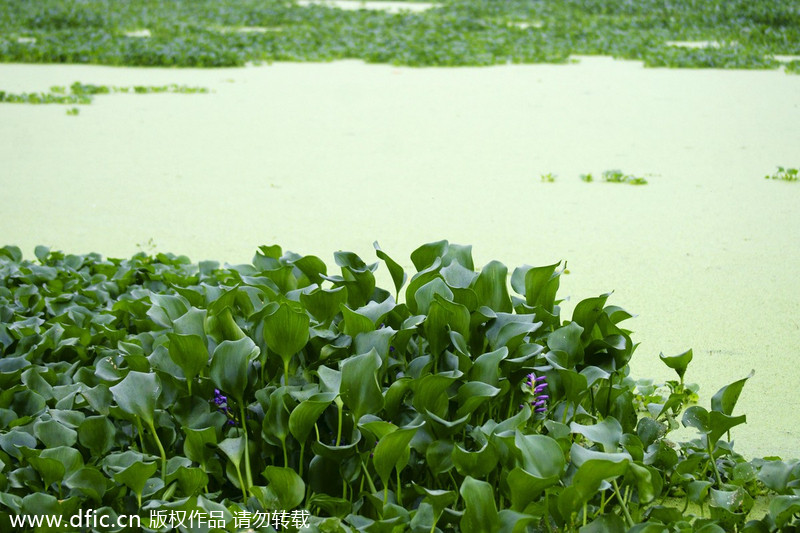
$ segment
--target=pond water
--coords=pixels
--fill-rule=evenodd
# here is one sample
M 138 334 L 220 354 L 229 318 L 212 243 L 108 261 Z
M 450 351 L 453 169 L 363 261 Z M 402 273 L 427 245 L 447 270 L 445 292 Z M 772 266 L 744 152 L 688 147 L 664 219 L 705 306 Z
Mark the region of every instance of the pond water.
M 645 69 L 639 63 L 581 57 L 575 64 L 445 69 L 411 69 L 349 61 L 324 64 L 287 64 L 218 70 L 121 68 L 55 65 L 0 65 L 0 91 L 40 91 L 77 81 L 118 86 L 179 84 L 208 87 L 211 94 L 106 95 L 71 117 L 64 106 L 0 105 L 0 188 L 3 192 L 0 228 L 3 243 L 18 244 L 30 258 L 37 243 L 75 253 L 97 251 L 110 256 L 130 255 L 142 247 L 185 254 L 196 260 L 249 261 L 258 245 L 274 242 L 299 253 L 318 255 L 332 265 L 332 252 L 346 248 L 374 261 L 373 240 L 411 271 L 410 252 L 422 243 L 442 239 L 472 245 L 477 266 L 496 258 L 512 268 L 523 263 L 541 265 L 567 259 L 570 273 L 562 281 L 565 315 L 578 300 L 614 290 L 609 302 L 639 315 L 626 323 L 640 344 L 631 366 L 637 377 L 672 378 L 657 356 L 695 349 L 686 380 L 701 384 L 701 404 L 706 406 L 716 389 L 755 370 L 736 409 L 748 415 L 748 424 L 733 430 L 737 450 L 748 456 L 800 457 L 797 384 L 800 372 L 800 184 L 763 179 L 779 165 L 800 167 L 800 78 L 783 72 Z M 645 186 L 603 183 L 599 175 L 610 168 L 647 178 Z M 583 183 L 578 175 L 591 172 L 596 180 Z M 549 172 L 556 176 L 552 184 L 540 178 Z

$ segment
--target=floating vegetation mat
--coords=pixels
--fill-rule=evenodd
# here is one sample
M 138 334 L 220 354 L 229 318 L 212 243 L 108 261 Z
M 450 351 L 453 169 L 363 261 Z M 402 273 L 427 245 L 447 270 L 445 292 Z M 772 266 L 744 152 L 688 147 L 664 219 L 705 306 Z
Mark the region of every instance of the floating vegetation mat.
M 186 86 L 173 84 L 161 86 L 113 86 L 86 84 L 79 82 L 75 82 L 68 88 L 60 86 L 52 86 L 49 92 L 11 93 L 0 90 L 0 103 L 54 104 L 90 104 L 94 96 L 100 94 L 125 93 L 143 94 L 166 93 L 193 94 L 210 92 L 207 88 Z
M 599 54 L 641 60 L 651 66 L 735 68 L 777 68 L 781 63 L 774 56 L 800 54 L 800 11 L 794 2 L 736 0 L 725 2 L 677 0 L 667 5 L 660 1 L 586 0 L 503 0 L 452 0 L 429 4 L 414 2 L 309 2 L 238 0 L 201 0 L 190 2 L 169 2 L 161 0 L 130 2 L 44 0 L 35 2 L 3 2 L 0 6 L 0 62 L 89 63 L 116 65 L 191 66 L 234 66 L 254 62 L 285 61 L 326 61 L 351 58 L 374 62 L 408 65 L 486 65 L 512 63 L 565 62 L 572 55 Z M 268 28 L 280 31 L 229 31 L 220 28 Z M 713 46 L 682 46 L 688 42 L 713 42 Z M 786 71 L 797 72 L 796 62 L 788 65 Z

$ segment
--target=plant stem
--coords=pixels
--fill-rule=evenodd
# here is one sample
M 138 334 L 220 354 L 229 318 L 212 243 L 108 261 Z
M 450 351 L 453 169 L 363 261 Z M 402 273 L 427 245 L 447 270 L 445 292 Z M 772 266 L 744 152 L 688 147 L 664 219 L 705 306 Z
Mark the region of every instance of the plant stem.
M 336 402 L 338 413 L 338 421 L 337 430 L 336 447 L 340 446 L 342 429 L 343 404 L 340 398 L 338 396 Z
M 628 509 L 626 504 L 619 491 L 619 486 L 615 478 L 612 482 L 616 496 L 621 506 L 629 528 L 633 528 L 634 523 Z
M 607 397 L 606 408 L 606 412 L 603 417 L 608 417 L 610 412 L 611 399 L 611 395 L 613 388 L 613 381 L 615 373 L 616 372 L 612 372 L 609 378 L 609 388 Z
M 401 484 L 400 471 L 396 469 L 396 494 L 397 504 L 401 506 L 402 507 L 403 506 L 402 501 Z
M 372 492 L 373 493 L 377 492 L 377 490 L 371 477 L 368 471 L 366 466 L 362 459 L 361 464 L 361 466 L 367 481 L 369 485 Z
M 303 474 L 304 452 L 305 446 L 305 442 L 301 442 L 300 447 L 300 456 L 298 472 L 298 473 L 301 478 Z
M 161 456 L 162 462 L 162 480 L 166 486 L 166 464 L 167 460 L 165 451 L 159 438 L 153 423 L 148 421 L 148 425 L 153 435 L 159 450 Z
M 141 450 L 142 453 L 146 453 L 146 449 L 145 447 L 143 433 L 144 435 L 144 430 L 141 421 L 140 417 L 136 417 L 136 421 L 139 437 L 140 442 Z
M 243 497 L 243 502 L 247 502 L 248 498 L 247 489 L 246 491 L 245 484 L 242 477 L 240 468 L 238 465 L 234 464 L 235 469 L 237 474 L 237 477 L 239 482 Z
M 546 529 L 549 533 L 553 533 L 552 527 L 550 523 L 549 500 L 549 491 L 545 490 L 545 513 L 544 520 Z
M 285 386 L 289 387 L 289 359 L 284 359 L 283 364 L 284 362 L 284 382 Z
M 245 469 L 247 485 L 247 489 L 253 485 L 250 462 L 249 451 L 249 444 L 246 420 L 246 413 L 244 404 L 240 403 L 240 415 L 241 427 L 244 434 L 245 447 L 244 451 L 245 455 Z
M 714 471 L 717 483 L 720 488 L 722 484 L 721 477 L 719 471 L 717 467 L 712 448 L 711 449 L 711 444 L 708 438 L 708 434 L 706 436 L 707 445 L 710 458 L 710 461 Z

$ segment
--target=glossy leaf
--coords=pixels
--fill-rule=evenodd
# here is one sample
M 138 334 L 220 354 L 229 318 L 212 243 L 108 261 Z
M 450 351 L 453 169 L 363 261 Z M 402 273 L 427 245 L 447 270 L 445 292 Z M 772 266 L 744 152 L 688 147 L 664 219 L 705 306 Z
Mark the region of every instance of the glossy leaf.
M 409 459 L 409 451 L 408 444 L 416 433 L 418 427 L 411 427 L 407 428 L 400 428 L 382 437 L 378 442 L 373 452 L 373 462 L 375 469 L 385 487 L 390 477 L 392 470 L 395 469 L 399 472 L 405 467 Z
M 499 530 L 500 526 L 499 516 L 496 506 L 492 487 L 487 483 L 467 476 L 462 483 L 459 491 L 464 501 L 465 509 L 459 525 L 463 531 L 487 532 Z
M 156 402 L 161 392 L 161 382 L 156 374 L 131 371 L 120 383 L 110 388 L 114 400 L 123 411 L 140 418 L 149 425 L 153 424 Z
M 378 413 L 383 406 L 384 399 L 377 380 L 377 372 L 381 365 L 381 359 L 375 351 L 371 350 L 370 352 L 356 356 L 350 358 L 342 364 L 341 373 L 341 397 L 347 407 L 352 410 L 356 420 L 360 419 L 365 413 Z
M 258 356 L 260 350 L 250 338 L 245 337 L 235 341 L 225 340 L 215 348 L 211 360 L 209 374 L 216 387 L 223 391 L 228 395 L 235 398 L 237 402 L 241 402 L 248 384 L 248 366 L 253 359 Z
M 308 314 L 296 311 L 286 303 L 281 303 L 279 308 L 273 313 L 264 318 L 264 338 L 269 348 L 280 355 L 282 359 L 286 360 L 290 358 L 302 349 L 309 340 L 309 319 Z

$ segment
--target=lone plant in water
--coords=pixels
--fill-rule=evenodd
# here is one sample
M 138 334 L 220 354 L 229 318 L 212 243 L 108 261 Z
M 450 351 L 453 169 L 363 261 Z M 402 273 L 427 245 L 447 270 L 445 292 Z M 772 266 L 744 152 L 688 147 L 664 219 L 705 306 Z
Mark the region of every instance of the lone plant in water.
M 608 183 L 626 183 L 632 185 L 643 185 L 649 183 L 644 177 L 638 177 L 633 175 L 625 174 L 620 170 L 615 169 L 613 170 L 607 170 L 602 173 L 602 180 Z
M 766 175 L 765 178 L 766 179 L 780 180 L 793 182 L 800 181 L 800 171 L 796 168 L 786 168 L 778 166 L 778 170 L 771 175 Z

